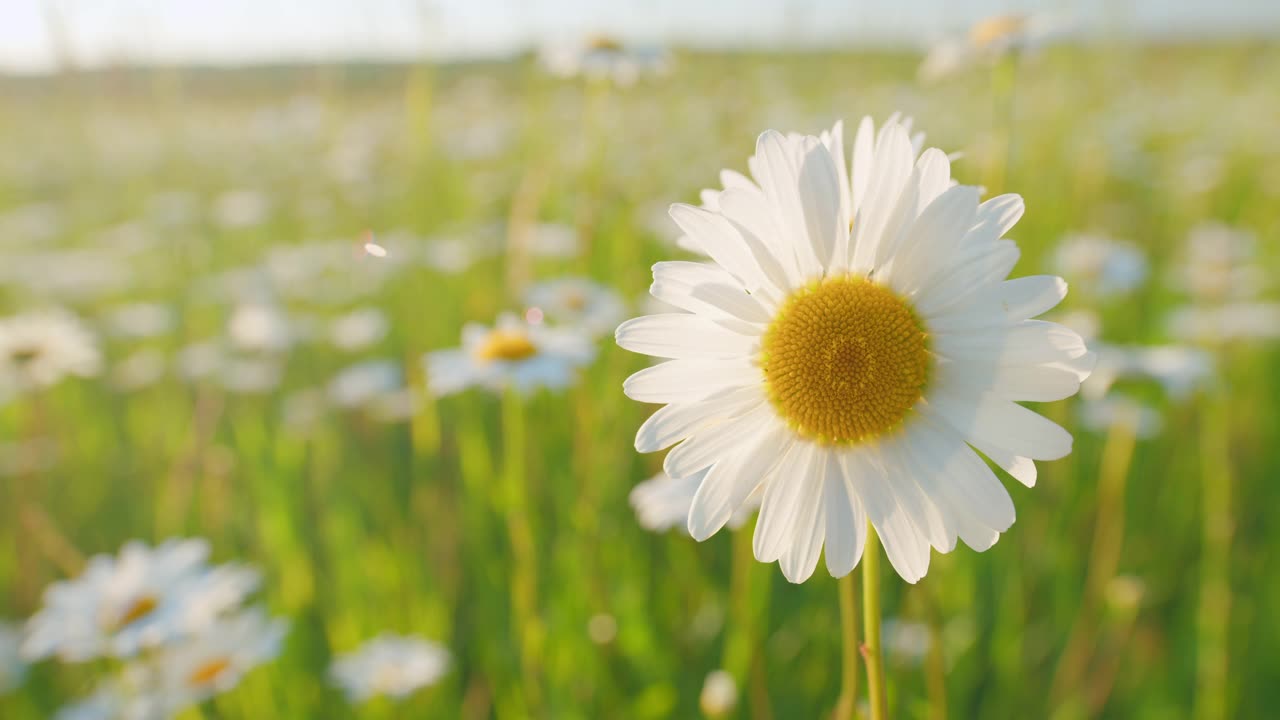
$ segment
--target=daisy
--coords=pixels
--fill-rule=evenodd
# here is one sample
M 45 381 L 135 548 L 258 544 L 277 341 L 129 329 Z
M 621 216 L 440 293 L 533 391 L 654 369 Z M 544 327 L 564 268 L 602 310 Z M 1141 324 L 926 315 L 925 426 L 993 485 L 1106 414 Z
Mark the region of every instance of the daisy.
M 699 698 L 699 705 L 704 715 L 710 718 L 728 717 L 736 707 L 738 700 L 738 686 L 731 673 L 721 669 L 710 672 L 705 679 Z
M 353 310 L 334 319 L 329 326 L 329 338 L 332 345 L 339 350 L 353 352 L 365 349 L 381 341 L 388 333 L 389 323 L 385 314 L 379 309 L 370 307 Z
M 220 619 L 211 625 L 203 632 L 167 649 L 158 660 L 155 667 L 159 677 L 157 683 L 171 710 L 175 712 L 234 688 L 249 671 L 275 658 L 279 653 L 288 628 L 287 620 L 269 617 L 261 608 L 254 607 Z
M 586 364 L 594 357 L 594 350 L 587 335 L 575 328 L 549 328 L 526 321 L 510 314 L 502 314 L 491 329 L 472 322 L 463 328 L 461 348 L 429 352 L 425 358 L 429 388 L 438 396 L 458 392 L 475 385 L 496 391 L 511 387 L 524 395 L 540 387 L 558 389 L 566 387 L 572 382 L 576 368 Z
M 948 157 L 936 148 L 917 154 L 904 124 L 891 120 L 877 134 L 868 118 L 859 128 L 848 174 L 840 125 L 819 137 L 763 133 L 750 164 L 756 184 L 726 189 L 716 211 L 675 204 L 671 216 L 712 260 L 656 264 L 651 293 L 686 312 L 641 317 L 622 324 L 615 334 L 620 347 L 669 360 L 631 376 L 623 388 L 632 399 L 664 405 L 637 431 L 636 449 L 649 453 L 681 443 L 667 454 L 663 469 L 675 479 L 698 479 L 687 527 L 699 541 L 717 532 L 759 486 L 764 496 L 753 539 L 756 558 L 779 562 L 786 578 L 797 583 L 810 577 L 825 546 L 826 566 L 833 576 L 847 575 L 859 561 L 870 520 L 898 574 L 914 583 L 927 573 L 931 547 L 948 553 L 959 539 L 978 551 L 988 549 L 1015 519 L 1008 493 L 977 451 L 1028 486 L 1036 481 L 1035 460 L 1059 459 L 1072 449 L 1068 432 L 1015 402 L 1057 400 L 1075 393 L 1093 361 L 1080 337 L 1065 327 L 1032 319 L 1059 303 L 1067 290 L 1061 278 L 1042 276 L 1004 280 L 1020 255 L 1014 242 L 1000 239 L 1024 212 L 1021 197 L 1007 194 L 981 203 L 976 187 L 952 186 Z
M 95 339 L 75 315 L 59 308 L 29 312 L 0 320 L 0 392 L 11 391 L 23 392 L 53 386 L 67 376 L 92 377 L 101 370 L 101 356 Z
M 406 697 L 422 688 L 435 684 L 448 670 L 450 659 L 448 651 L 438 644 L 413 636 L 383 634 L 367 642 L 355 651 L 338 657 L 330 667 L 330 679 L 344 691 L 351 702 L 361 702 L 380 695 L 398 699 Z
M 546 318 L 558 324 L 576 326 L 595 336 L 612 331 L 625 316 L 625 305 L 619 295 L 611 289 L 585 278 L 567 277 L 534 285 L 526 293 L 526 304 L 541 310 Z
M 17 628 L 7 623 L 0 621 L 0 696 L 22 684 L 26 671 L 26 666 L 19 653 L 21 635 Z
M 1093 298 L 1105 298 L 1128 293 L 1140 287 L 1147 277 L 1148 267 L 1145 255 L 1134 245 L 1099 236 L 1085 235 L 1072 235 L 1065 238 L 1055 251 L 1054 260 L 1055 268 L 1065 276 L 1072 277 L 1078 290 Z
M 373 360 L 353 365 L 338 373 L 328 384 L 328 395 L 333 404 L 339 408 L 350 409 L 368 406 L 380 398 L 395 392 L 403 387 L 403 378 L 399 363 L 387 360 Z
M 125 545 L 118 556 L 99 555 L 90 560 L 84 572 L 76 579 L 54 583 L 44 592 L 44 606 L 28 621 L 22 649 L 23 656 L 34 661 L 54 654 L 64 661 L 81 662 L 104 656 L 126 657 L 203 630 L 221 614 L 233 608 L 258 586 L 259 576 L 254 570 L 237 565 L 207 566 L 209 544 L 202 540 L 174 540 L 152 548 L 134 540 Z
M 699 477 L 674 479 L 662 472 L 655 476 L 637 485 L 630 493 L 629 500 L 642 527 L 655 532 L 661 532 L 677 527 L 687 532 L 689 511 L 699 485 Z M 759 507 L 761 497 L 758 492 L 751 495 L 733 514 L 726 524 L 732 529 L 738 529 L 747 522 Z
M 1061 19 L 1042 15 L 1005 14 L 988 17 L 972 25 L 964 36 L 946 38 L 934 45 L 925 56 L 918 71 L 918 77 L 923 82 L 933 82 L 962 71 L 980 62 L 989 62 L 1011 53 L 1033 51 L 1062 36 L 1070 29 Z
M 594 36 L 581 43 L 546 46 L 541 53 L 541 62 L 547 72 L 558 77 L 568 77 L 581 76 L 589 78 L 610 80 L 619 86 L 631 86 L 644 75 L 661 75 L 669 72 L 671 62 L 668 54 L 662 48 L 628 48 L 616 39 L 604 36 Z

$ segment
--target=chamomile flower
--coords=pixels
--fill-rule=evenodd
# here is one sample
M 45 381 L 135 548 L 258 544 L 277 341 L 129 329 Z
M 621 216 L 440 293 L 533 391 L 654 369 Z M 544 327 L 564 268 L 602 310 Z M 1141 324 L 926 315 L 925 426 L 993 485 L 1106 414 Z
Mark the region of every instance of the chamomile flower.
M 368 307 L 353 310 L 334 319 L 329 325 L 329 338 L 332 345 L 339 350 L 353 352 L 365 349 L 381 341 L 386 335 L 389 329 L 389 323 L 384 312 L 376 308 Z
M 158 684 L 172 710 L 177 711 L 234 688 L 249 671 L 275 658 L 279 654 L 289 624 L 283 619 L 269 617 L 261 608 L 254 607 L 220 618 L 198 635 L 192 636 L 165 650 L 155 667 L 159 675 Z
M 531 323 L 510 314 L 500 315 L 492 328 L 472 323 L 463 328 L 461 348 L 429 352 L 425 358 L 429 388 L 436 395 L 447 395 L 475 386 L 497 391 L 510 387 L 524 395 L 540 387 L 558 389 L 566 387 L 573 381 L 576 369 L 594 358 L 594 349 L 588 336 L 577 328 L 551 328 Z
M 407 697 L 422 688 L 435 684 L 447 672 L 450 662 L 449 652 L 440 645 L 417 637 L 383 634 L 367 642 L 354 652 L 338 657 L 330 668 L 330 679 L 344 691 L 351 702 L 362 702 L 376 696 L 386 696 L 397 699 Z
M 36 660 L 55 655 L 64 661 L 81 662 L 103 656 L 129 657 L 146 648 L 154 648 L 178 638 L 200 632 L 224 612 L 235 607 L 256 588 L 260 578 L 254 570 L 236 565 L 208 566 L 209 545 L 203 540 L 169 540 L 154 548 L 135 541 L 126 544 L 118 556 L 95 555 L 79 578 L 55 583 L 45 590 L 43 607 L 28 621 L 22 651 L 25 658 Z
M 1128 293 L 1140 287 L 1147 277 L 1148 267 L 1145 255 L 1134 245 L 1104 237 L 1089 235 L 1071 235 L 1064 239 L 1055 251 L 1055 269 L 1066 277 L 1071 277 L 1078 291 L 1094 298 L 1106 298 Z
M 626 308 L 620 296 L 611 289 L 585 278 L 567 277 L 534 285 L 526 293 L 526 305 L 538 308 L 544 312 L 546 318 L 554 323 L 579 327 L 591 334 L 596 336 L 612 331 L 624 317 Z
M 705 679 L 699 698 L 699 705 L 704 715 L 710 718 L 726 717 L 736 708 L 739 694 L 737 683 L 730 672 L 719 669 L 709 673 Z
M 1080 336 L 1063 326 L 1031 319 L 1060 303 L 1067 289 L 1060 277 L 1041 276 L 1005 280 L 1020 255 L 1015 243 L 1001 239 L 1024 212 L 1021 198 L 1008 194 L 980 203 L 978 188 L 952 185 L 947 154 L 932 148 L 917 155 L 906 127 L 892 120 L 877 133 L 868 118 L 859 129 L 848 174 L 840 125 L 819 137 L 763 133 L 750 164 L 757 185 L 727 189 L 718 196 L 719 211 L 675 204 L 671 216 L 712 260 L 656 264 L 652 294 L 686 311 L 638 318 L 620 325 L 615 337 L 624 349 L 670 360 L 629 377 L 623 390 L 636 401 L 664 404 L 638 431 L 635 447 L 644 453 L 669 448 L 663 468 L 674 479 L 698 479 L 687 525 L 694 538 L 704 539 L 719 530 L 758 487 L 764 495 L 754 537 L 755 556 L 764 563 L 778 561 L 786 578 L 797 583 L 811 576 L 823 551 L 832 576 L 847 575 L 861 558 L 869 519 L 896 571 L 910 583 L 927 573 L 931 547 L 948 553 L 959 539 L 978 551 L 988 549 L 1014 521 L 1013 501 L 978 451 L 1028 486 L 1036 482 L 1035 460 L 1053 460 L 1071 452 L 1071 435 L 1016 401 L 1051 401 L 1075 394 L 1093 361 Z
M 677 527 L 687 532 L 689 512 L 699 485 L 699 477 L 675 479 L 662 472 L 655 476 L 637 485 L 630 493 L 629 500 L 642 527 L 655 532 L 661 532 Z M 752 494 L 733 514 L 726 524 L 732 529 L 738 529 L 747 522 L 759 507 L 761 497 L 758 492 Z
M 968 32 L 962 36 L 946 38 L 934 45 L 926 55 L 918 71 L 918 77 L 923 82 L 934 82 L 966 69 L 980 62 L 989 62 L 1010 53 L 1033 51 L 1066 33 L 1070 27 L 1060 19 L 1044 15 L 1005 14 L 985 18 L 971 26 Z
M 96 375 L 101 369 L 101 357 L 96 340 L 75 315 L 60 309 L 34 311 L 0 319 L 0 393 L 29 391 L 53 386 L 68 376 L 89 377 Z

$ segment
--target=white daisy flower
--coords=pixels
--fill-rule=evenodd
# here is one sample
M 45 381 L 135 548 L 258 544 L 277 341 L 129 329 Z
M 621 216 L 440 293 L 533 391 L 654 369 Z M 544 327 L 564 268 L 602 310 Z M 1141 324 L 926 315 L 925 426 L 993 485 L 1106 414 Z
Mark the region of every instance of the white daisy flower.
M 341 688 L 351 702 L 362 702 L 376 696 L 386 696 L 398 699 L 406 697 L 420 689 L 435 684 L 447 672 L 450 662 L 449 652 L 440 645 L 417 637 L 383 634 L 367 642 L 355 651 L 338 657 L 329 669 L 332 682 Z
M 388 360 L 375 360 L 357 364 L 347 368 L 337 374 L 328 384 L 328 396 L 335 406 L 346 409 L 368 406 L 376 400 L 400 389 L 403 385 L 403 377 L 399 364 Z
M 67 376 L 92 377 L 101 370 L 101 357 L 96 340 L 75 315 L 60 308 L 30 312 L 0 319 L 0 394 L 9 391 L 23 392 L 53 386 Z
M 882 624 L 881 632 L 883 642 L 890 660 L 905 665 L 918 665 L 922 663 L 932 646 L 932 637 L 929 627 L 923 623 L 893 618 L 888 618 Z
M 612 331 L 625 316 L 625 304 L 617 293 L 609 288 L 585 278 L 567 277 L 534 285 L 526 292 L 526 305 L 542 310 L 547 319 L 557 324 L 576 326 L 595 336 Z
M 1162 414 L 1152 407 L 1118 392 L 1113 392 L 1102 398 L 1087 398 L 1080 405 L 1080 416 L 1082 427 L 1095 432 L 1107 432 L 1117 426 L 1127 426 L 1136 437 L 1146 439 L 1156 436 L 1163 428 L 1164 422 Z
M 704 715 L 710 718 L 727 717 L 737 706 L 739 693 L 737 684 L 731 673 L 724 670 L 718 669 L 709 673 L 705 679 L 699 698 L 699 705 Z
M 203 632 L 165 650 L 155 665 L 160 690 L 166 698 L 166 703 L 173 713 L 234 688 L 249 671 L 277 657 L 288 629 L 288 622 L 279 618 L 270 618 L 261 608 L 253 607 L 219 619 Z
M 287 350 L 299 337 L 299 333 L 290 317 L 281 309 L 273 304 L 263 303 L 242 303 L 234 309 L 228 321 L 227 334 L 233 345 L 239 349 L 251 352 L 277 352 Z
M 1082 395 L 1089 400 L 1097 400 L 1106 396 L 1117 381 L 1124 379 L 1155 380 L 1171 398 L 1180 399 L 1208 383 L 1214 375 L 1214 366 L 1211 354 L 1201 349 L 1174 345 L 1146 346 L 1131 346 L 1096 343 L 1091 347 L 1097 358 L 1095 366 L 1087 381 L 1082 384 Z
M 1147 277 L 1148 267 L 1146 257 L 1139 248 L 1131 244 L 1099 236 L 1077 234 L 1064 238 L 1055 251 L 1054 258 L 1055 269 L 1064 276 L 1071 277 L 1078 291 L 1095 298 L 1105 298 L 1128 293 L 1140 287 Z
M 5 622 L 0 622 L 0 696 L 20 685 L 25 677 L 26 665 L 22 659 L 19 651 L 21 640 L 21 634 L 17 628 Z
M 1265 287 L 1266 273 L 1254 263 L 1256 252 L 1256 238 L 1252 233 L 1218 222 L 1207 222 L 1193 227 L 1188 236 L 1183 261 L 1175 270 L 1174 286 L 1187 293 L 1198 304 L 1246 301 L 1255 297 Z
M 337 349 L 349 352 L 363 350 L 381 341 L 386 335 L 389 329 L 389 323 L 385 314 L 379 309 L 370 307 L 353 310 L 334 319 L 329 325 L 329 338 L 332 345 Z
M 701 480 L 696 476 L 678 479 L 672 478 L 665 473 L 659 474 L 637 485 L 630 493 L 629 500 L 642 527 L 655 532 L 663 532 L 675 527 L 687 533 L 689 512 Z M 760 505 L 761 494 L 755 491 L 732 515 L 726 524 L 732 529 L 738 529 L 752 517 Z
M 852 170 L 846 174 L 841 127 L 819 137 L 787 137 L 771 130 L 760 137 L 751 166 L 759 185 L 727 189 L 718 197 L 719 212 L 675 204 L 672 217 L 713 261 L 658 263 L 651 293 L 687 311 L 628 320 L 615 333 L 620 347 L 670 360 L 632 375 L 623 388 L 634 400 L 664 404 L 637 432 L 636 449 L 649 453 L 681 443 L 667 454 L 663 469 L 674 478 L 699 478 L 688 521 L 690 533 L 700 541 L 721 529 L 758 486 L 764 494 L 753 543 L 758 560 L 779 563 L 787 579 L 797 583 L 810 577 L 825 546 L 826 566 L 834 577 L 848 574 L 860 559 L 869 518 L 901 577 L 915 583 L 927 572 L 931 547 L 948 553 L 959 539 L 978 551 L 990 547 L 1015 519 L 1010 496 L 975 449 L 1027 485 L 1036 481 L 1035 460 L 1053 460 L 1071 452 L 1071 435 L 1015 401 L 1053 401 L 1075 394 L 1093 362 L 1081 338 L 1067 327 L 1031 319 L 1058 304 L 1067 290 L 1062 279 L 1045 275 L 1005 281 L 1020 254 L 1014 242 L 1000 239 L 1023 214 L 1022 198 L 1008 194 L 980 203 L 977 188 L 951 185 L 948 156 L 935 148 L 916 154 L 906 127 L 893 120 L 877 133 L 866 118 L 855 137 Z
M 923 60 L 918 71 L 918 78 L 923 82 L 934 82 L 966 69 L 980 62 L 989 62 L 1012 52 L 1031 52 L 1061 37 L 1071 30 L 1070 24 L 1059 18 L 1046 15 L 1003 14 L 985 18 L 974 24 L 964 36 L 943 39 L 932 47 Z
M 176 314 L 169 306 L 158 303 L 138 302 L 119 306 L 108 312 L 106 316 L 106 323 L 112 335 L 124 338 L 148 338 L 162 335 L 173 328 Z
M 425 358 L 429 388 L 438 397 L 476 386 L 498 391 L 509 386 L 521 393 L 527 394 L 540 387 L 559 389 L 566 387 L 574 380 L 575 369 L 589 362 L 594 356 L 594 349 L 588 336 L 576 328 L 550 328 L 530 323 L 511 314 L 502 314 L 491 329 L 473 322 L 463 328 L 461 348 L 429 352 Z
M 211 567 L 206 564 L 210 548 L 205 540 L 170 540 L 154 548 L 133 540 L 125 545 L 118 556 L 96 555 L 77 579 L 53 583 L 44 593 L 44 606 L 28 621 L 21 653 L 34 661 L 54 654 L 64 661 L 81 662 L 103 656 L 128 657 L 178 638 L 202 631 L 221 614 L 237 605 L 258 586 L 259 576 L 254 570 L 233 564 Z
M 575 257 L 580 253 L 578 231 L 571 226 L 558 223 L 541 223 L 532 226 L 527 237 L 527 250 L 531 256 L 541 258 L 566 259 Z
M 563 43 L 545 46 L 540 54 L 541 63 L 547 72 L 558 77 L 582 76 L 587 78 L 609 80 L 620 86 L 634 85 L 642 76 L 665 74 L 670 71 L 671 61 L 668 53 L 660 47 L 626 47 L 618 40 L 604 36 L 596 36 L 579 43 Z
M 242 189 L 225 192 L 214 200 L 212 210 L 213 218 L 218 225 L 226 229 L 244 229 L 260 225 L 266 222 L 271 212 L 271 201 L 263 192 Z
M 1180 340 L 1192 342 L 1211 343 L 1235 340 L 1272 340 L 1280 338 L 1280 303 L 1266 302 L 1234 302 L 1213 306 L 1182 306 L 1171 311 L 1167 319 L 1169 333 Z

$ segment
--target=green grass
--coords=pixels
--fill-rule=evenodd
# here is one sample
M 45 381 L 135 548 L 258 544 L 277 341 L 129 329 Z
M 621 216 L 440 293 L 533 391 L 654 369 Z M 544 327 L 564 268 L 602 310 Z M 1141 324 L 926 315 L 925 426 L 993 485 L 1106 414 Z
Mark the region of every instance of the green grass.
M 678 255 L 650 226 L 655 207 L 695 198 L 723 166 L 740 169 L 765 128 L 816 132 L 837 119 L 904 111 L 929 133 L 929 144 L 966 153 L 953 167 L 960 181 L 1025 195 L 1028 212 L 1012 234 L 1024 251 L 1015 276 L 1046 272 L 1054 244 L 1068 231 L 1095 231 L 1134 241 L 1152 260 L 1152 279 L 1131 298 L 1099 306 L 1107 341 L 1165 343 L 1164 313 L 1180 301 L 1168 281 L 1190 226 L 1216 218 L 1258 234 L 1261 265 L 1275 275 L 1280 229 L 1279 54 L 1274 47 L 1144 48 L 1111 45 L 1051 50 L 1017 68 L 1011 98 L 993 98 L 990 73 L 980 68 L 934 88 L 914 84 L 915 58 L 891 54 L 679 55 L 675 74 L 624 90 L 548 79 L 529 61 L 474 66 L 121 72 L 39 81 L 5 80 L 0 100 L 0 209 L 55 202 L 61 227 L 45 244 L 0 236 L 0 263 L 40 248 L 92 246 L 99 230 L 133 221 L 152 244 L 129 258 L 133 283 L 71 305 L 90 320 L 125 300 L 168 302 L 180 311 L 173 333 L 143 342 L 166 353 L 221 331 L 228 309 L 201 294 L 199 278 L 259 261 L 270 247 L 358 237 L 367 228 L 472 237 L 488 222 L 561 221 L 577 228 L 586 250 L 575 260 L 515 266 L 493 257 L 456 276 L 409 266 L 360 302 L 385 309 L 393 323 L 387 339 L 361 356 L 401 358 L 418 384 L 423 351 L 456 345 L 461 326 L 519 306 L 518 281 L 586 273 L 639 302 L 653 262 Z M 0 478 L 0 616 L 18 620 L 37 610 L 40 588 L 72 571 L 78 555 L 115 552 L 128 538 L 209 537 L 217 559 L 251 562 L 264 570 L 264 603 L 294 623 L 283 655 L 204 711 L 225 718 L 693 718 L 705 674 L 722 666 L 737 674 L 743 697 L 734 718 L 813 718 L 831 711 L 840 690 L 840 623 L 836 584 L 821 568 L 804 586 L 786 584 L 776 566 L 740 561 L 750 528 L 703 542 L 641 530 L 626 500 L 630 488 L 659 469 L 661 456 L 637 456 L 631 436 L 651 409 L 622 397 L 621 381 L 645 362 L 602 340 L 599 358 L 568 393 L 536 395 L 522 410 L 528 436 L 516 468 L 506 467 L 501 399 L 475 391 L 428 404 L 410 422 L 382 424 L 356 413 L 331 413 L 310 436 L 289 432 L 280 419 L 288 392 L 322 383 L 354 359 L 317 343 L 293 349 L 279 390 L 252 398 L 173 378 L 127 394 L 100 381 L 73 381 L 0 407 L 0 440 L 51 437 L 59 450 L 53 466 Z M 1104 438 L 1078 426 L 1075 399 L 1041 409 L 1076 434 L 1072 456 L 1043 466 L 1036 489 L 1008 482 L 1019 520 L 991 551 L 934 555 L 930 574 L 916 587 L 885 574 L 885 614 L 931 624 L 944 641 L 947 718 L 1187 718 L 1198 697 L 1233 718 L 1267 718 L 1280 698 L 1277 559 L 1278 377 L 1275 345 L 1240 343 L 1220 352 L 1216 385 L 1182 402 L 1139 388 L 1165 415 L 1163 433 L 1138 443 L 1115 502 L 1099 502 Z M 448 645 L 456 662 L 446 681 L 403 702 L 350 707 L 323 679 L 330 658 L 383 630 L 418 633 Z M 1207 648 L 1199 612 L 1204 471 L 1230 486 L 1226 686 L 1197 692 L 1197 658 Z M 523 669 L 510 600 L 514 557 L 503 516 L 505 471 L 521 476 L 536 561 L 534 602 L 545 637 Z M 205 203 L 231 187 L 265 191 L 276 209 L 264 225 L 226 231 L 201 214 L 175 227 L 149 221 L 148 202 L 159 192 L 186 190 Z M 0 718 L 43 718 L 89 690 L 104 666 L 44 663 L 0 703 Z M 1118 573 L 1139 579 L 1146 591 L 1137 610 L 1085 595 L 1098 514 L 1112 513 Z M 889 659 L 893 717 L 940 718 L 926 668 Z M 367 174 L 344 184 L 330 170 L 335 146 L 373 142 Z M 1050 692 L 1073 625 L 1083 634 L 1087 658 L 1076 681 Z M 617 620 L 617 638 L 600 646 L 587 635 L 589 619 L 604 612 Z M 12 312 L 38 304 L 13 286 L 0 286 L 0 306 Z M 495 152 L 468 155 L 458 148 L 489 131 L 502 141 Z M 1221 429 L 1228 463 L 1202 463 L 1201 449 Z M 104 348 L 110 366 L 138 344 L 109 339 Z M 325 303 L 293 299 L 291 309 L 330 316 Z

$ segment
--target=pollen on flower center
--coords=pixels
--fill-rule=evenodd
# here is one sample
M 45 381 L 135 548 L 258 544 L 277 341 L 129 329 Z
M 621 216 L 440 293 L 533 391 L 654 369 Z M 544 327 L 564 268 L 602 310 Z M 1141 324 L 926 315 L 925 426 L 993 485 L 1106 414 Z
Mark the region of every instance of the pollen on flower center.
M 488 362 L 497 360 L 510 361 L 524 360 L 537 354 L 537 349 L 526 334 L 517 331 L 505 330 L 495 330 L 489 334 L 477 348 L 474 353 L 479 360 Z
M 196 686 L 206 685 L 213 682 L 226 670 L 231 666 L 231 661 L 227 658 L 215 658 L 199 666 L 192 672 L 188 678 L 190 684 Z
M 886 288 L 860 277 L 846 276 L 816 282 L 795 292 L 783 305 L 764 336 L 761 359 L 770 399 L 781 415 L 798 434 L 824 444 L 852 444 L 878 436 L 896 427 L 921 397 L 927 380 L 929 360 L 924 330 L 909 305 Z
M 150 595 L 143 595 L 132 602 L 119 617 L 115 623 L 116 627 L 123 628 L 151 614 L 158 606 L 158 600 L 154 597 Z

